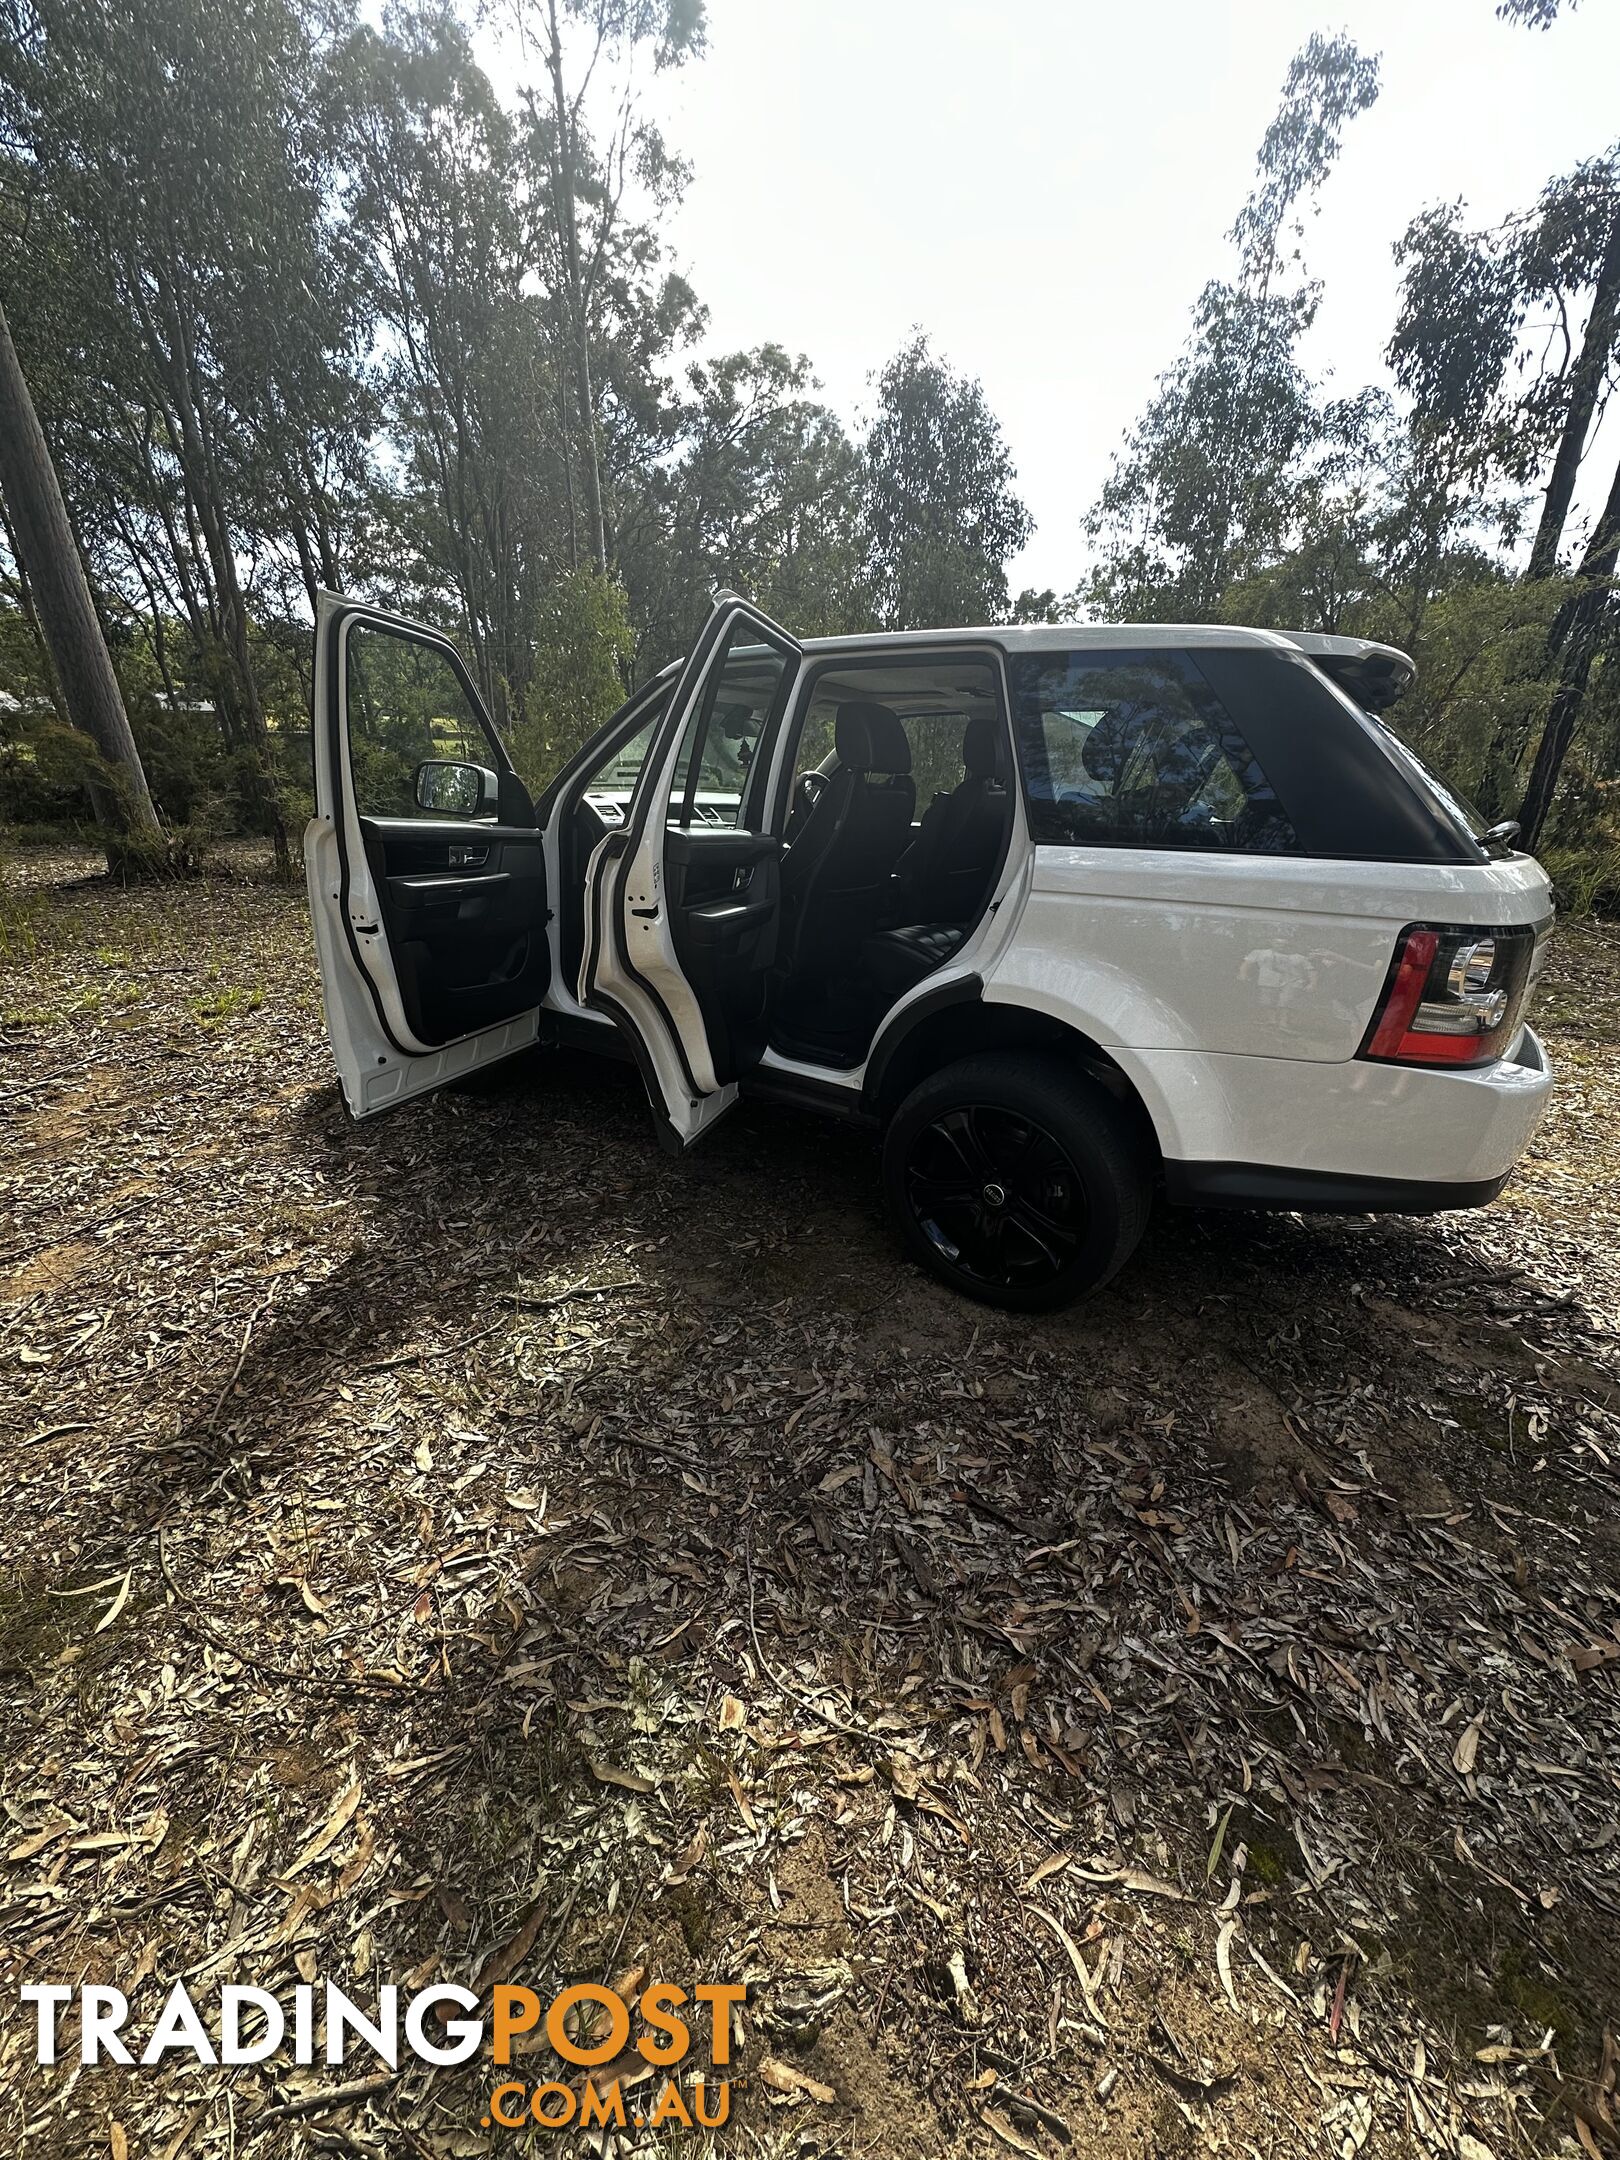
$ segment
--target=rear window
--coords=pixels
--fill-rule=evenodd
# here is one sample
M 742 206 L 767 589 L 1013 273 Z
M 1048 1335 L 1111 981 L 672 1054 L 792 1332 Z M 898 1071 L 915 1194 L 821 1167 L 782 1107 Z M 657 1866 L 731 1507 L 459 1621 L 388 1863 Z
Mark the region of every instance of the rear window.
M 1363 710 L 1362 716 L 1377 738 L 1462 834 L 1481 844 L 1488 828 L 1486 820 L 1468 798 L 1434 772 L 1386 717 Z
M 1010 667 L 1018 732 L 1035 840 L 1080 845 L 1291 853 L 1299 850 L 1299 837 L 1251 747 L 1191 657 L 1174 650 L 1041 651 L 1014 657 Z
M 1198 648 L 1198 666 L 1254 745 L 1292 818 L 1307 854 L 1375 861 L 1478 863 L 1486 859 L 1469 826 L 1407 749 L 1397 752 L 1393 732 L 1365 712 L 1303 654 L 1255 646 Z

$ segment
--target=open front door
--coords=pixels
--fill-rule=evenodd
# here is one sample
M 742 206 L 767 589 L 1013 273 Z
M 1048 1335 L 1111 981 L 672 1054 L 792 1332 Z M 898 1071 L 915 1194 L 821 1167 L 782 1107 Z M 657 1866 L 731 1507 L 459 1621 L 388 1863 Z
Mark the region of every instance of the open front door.
M 579 1001 L 614 1018 L 636 1051 L 665 1143 L 683 1149 L 723 1115 L 736 1098 L 738 1077 L 759 1061 L 765 1046 L 765 1005 L 778 928 L 781 842 L 764 829 L 770 750 L 801 659 L 800 648 L 779 626 L 733 594 L 722 594 L 683 669 L 645 760 L 622 828 L 607 835 L 593 853 L 586 874 L 586 945 L 580 974 Z
M 306 830 L 305 859 L 328 1033 L 351 1114 L 369 1116 L 533 1044 L 549 974 L 544 856 L 531 798 L 513 768 L 454 645 L 430 628 L 324 593 L 318 604 L 314 678 L 315 816 Z

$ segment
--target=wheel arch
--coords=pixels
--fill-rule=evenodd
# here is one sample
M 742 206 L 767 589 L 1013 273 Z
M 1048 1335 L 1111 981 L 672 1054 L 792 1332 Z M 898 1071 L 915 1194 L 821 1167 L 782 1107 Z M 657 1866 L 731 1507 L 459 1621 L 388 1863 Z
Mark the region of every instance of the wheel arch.
M 905 1097 L 929 1075 L 967 1057 L 994 1052 L 1059 1053 L 1093 1077 L 1130 1111 L 1156 1164 L 1163 1157 L 1159 1124 L 1135 1079 L 1109 1050 L 1070 1023 L 1026 1004 L 984 1001 L 982 981 L 975 977 L 943 985 L 934 1000 L 920 999 L 914 1013 L 906 1012 L 881 1033 L 868 1063 L 863 1089 L 864 1106 L 885 1126 Z

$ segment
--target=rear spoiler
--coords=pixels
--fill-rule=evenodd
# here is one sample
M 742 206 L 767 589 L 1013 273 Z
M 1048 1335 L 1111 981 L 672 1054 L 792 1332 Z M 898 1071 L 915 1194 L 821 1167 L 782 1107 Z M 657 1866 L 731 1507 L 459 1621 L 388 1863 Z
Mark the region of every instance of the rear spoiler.
M 1302 631 L 1289 631 L 1278 633 L 1302 652 L 1345 693 L 1368 712 L 1379 713 L 1394 705 L 1415 680 L 1416 669 L 1411 657 L 1395 648 L 1363 639 Z

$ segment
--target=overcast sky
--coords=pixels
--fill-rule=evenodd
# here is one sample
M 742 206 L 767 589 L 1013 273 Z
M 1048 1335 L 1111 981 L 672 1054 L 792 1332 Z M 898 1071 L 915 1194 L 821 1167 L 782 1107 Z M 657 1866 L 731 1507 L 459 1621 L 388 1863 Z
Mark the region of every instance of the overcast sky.
M 657 87 L 668 141 L 693 165 L 693 180 L 672 232 L 677 258 L 710 310 L 716 348 L 774 340 L 808 355 L 831 403 L 852 422 L 870 398 L 869 377 L 920 323 L 956 368 L 978 376 L 1006 432 L 1038 533 L 1012 570 L 1012 585 L 1072 587 L 1085 557 L 1077 524 L 1158 373 L 1175 357 L 1199 286 L 1231 262 L 1224 235 L 1247 190 L 1290 57 L 1314 29 L 1344 29 L 1382 60 L 1381 98 L 1352 128 L 1307 240 L 1307 262 L 1327 287 L 1307 358 L 1345 391 L 1379 378 L 1397 293 L 1390 248 L 1416 210 L 1460 196 L 1481 223 L 1532 200 L 1542 183 L 1620 136 L 1620 7 L 1591 0 L 1544 33 L 1497 22 L 1490 0 L 987 0 L 709 0 L 709 53 Z

